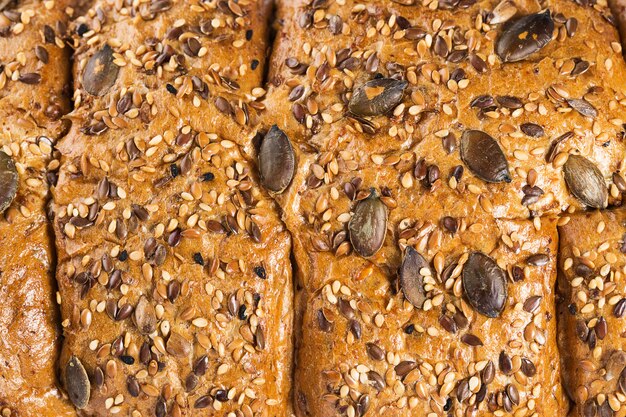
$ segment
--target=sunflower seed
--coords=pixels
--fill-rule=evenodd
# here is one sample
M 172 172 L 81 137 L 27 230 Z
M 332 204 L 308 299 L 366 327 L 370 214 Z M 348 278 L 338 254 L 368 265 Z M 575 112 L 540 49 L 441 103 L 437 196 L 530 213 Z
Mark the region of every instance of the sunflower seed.
M 78 409 L 82 409 L 86 407 L 90 398 L 90 382 L 86 371 L 82 363 L 76 356 L 72 356 L 66 365 L 65 370 L 65 387 L 71 401 Z
M 115 82 L 118 76 L 119 68 L 114 62 L 113 51 L 109 45 L 106 44 L 90 58 L 85 68 L 83 75 L 83 86 L 88 93 L 97 96 L 102 96 Z
M 594 208 L 605 208 L 607 205 L 608 193 L 604 177 L 596 165 L 581 155 L 570 155 L 563 167 L 565 181 L 571 193 L 586 206 Z
M 350 240 L 355 251 L 361 256 L 366 258 L 374 255 L 383 245 L 385 238 L 387 226 L 387 209 L 374 190 L 371 190 L 370 196 L 358 202 L 354 210 L 354 214 L 350 220 L 348 226 L 350 236 Z
M 12 158 L 4 152 L 0 150 L 0 213 L 3 213 L 10 205 L 15 197 L 18 187 L 18 173 L 14 162 Z
M 477 130 L 466 130 L 461 137 L 460 151 L 461 159 L 476 176 L 485 181 L 493 183 L 504 182 L 511 182 L 511 179 L 507 161 L 498 143 L 490 136 L 484 132 Z
M 504 28 L 496 43 L 495 50 L 498 56 L 505 62 L 515 62 L 523 60 L 532 54 L 540 50 L 544 47 L 551 41 L 554 28 L 554 22 L 550 15 L 550 10 L 542 12 L 524 16 L 512 22 Z
M 409 83 L 402 81 L 389 78 L 381 78 L 369 81 L 364 84 L 355 90 L 348 105 L 349 111 L 355 115 L 360 116 L 374 116 L 387 113 L 401 102 L 403 97 L 404 91 Z
M 568 105 L 577 111 L 577 112 L 586 117 L 597 118 L 597 109 L 587 101 L 584 99 L 568 99 L 567 101 Z
M 481 252 L 473 252 L 464 266 L 462 276 L 463 287 L 464 293 L 469 302 L 476 311 L 488 317 L 494 318 L 499 316 L 504 308 L 505 303 L 507 296 L 507 285 L 506 274 L 496 263 L 493 259 Z
M 191 351 L 192 346 L 190 342 L 181 335 L 175 332 L 171 332 L 167 344 L 166 348 L 167 352 L 174 356 L 181 358 L 183 357 L 187 357 Z
M 147 299 L 146 297 L 142 295 L 139 300 L 135 308 L 134 316 L 136 325 L 140 333 L 145 334 L 149 334 L 153 333 L 156 329 L 156 315 L 155 310 L 151 303 Z
M 426 298 L 424 287 L 424 278 L 420 272 L 423 268 L 430 269 L 427 262 L 412 246 L 407 246 L 405 251 L 404 258 L 400 267 L 399 274 L 399 280 L 402 291 L 406 299 L 417 308 L 421 308 Z
M 275 125 L 273 125 L 263 139 L 260 147 L 258 159 L 259 163 L 259 168 L 262 184 L 269 190 L 275 193 L 281 193 L 290 185 L 295 173 L 295 155 L 294 150 L 289 139 L 285 133 Z
M 513 17 L 517 11 L 517 6 L 516 8 L 515 3 L 510 0 L 504 0 L 499 3 L 489 15 L 488 23 L 493 25 L 503 23 L 507 21 Z

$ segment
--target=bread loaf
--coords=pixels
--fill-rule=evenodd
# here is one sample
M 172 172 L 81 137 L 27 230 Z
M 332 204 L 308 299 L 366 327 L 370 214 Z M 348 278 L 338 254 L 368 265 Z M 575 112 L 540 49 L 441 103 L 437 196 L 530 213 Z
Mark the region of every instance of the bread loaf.
M 274 203 L 259 185 L 254 166 L 241 149 L 253 135 L 245 125 L 254 109 L 262 74 L 269 3 L 260 1 L 216 2 L 166 0 L 141 3 L 97 2 L 76 25 L 81 37 L 75 57 L 75 109 L 71 115 L 72 129 L 59 145 L 62 157 L 53 210 L 58 254 L 57 278 L 59 283 L 65 339 L 59 366 L 70 398 L 83 415 L 176 416 L 286 416 L 291 414 L 292 296 L 289 235 L 280 221 Z
M 570 407 L 561 390 L 554 303 L 557 240 L 555 214 L 619 205 L 625 188 L 622 108 L 625 71 L 619 40 L 608 6 L 603 2 L 467 1 L 321 1 L 279 1 L 277 35 L 271 60 L 263 134 L 276 152 L 293 147 L 292 156 L 272 169 L 266 166 L 263 145 L 259 150 L 260 171 L 277 173 L 282 180 L 266 184 L 276 195 L 287 228 L 292 231 L 299 289 L 296 295 L 297 356 L 294 390 L 297 416 L 425 415 L 566 415 Z
M 53 182 L 55 166 L 53 144 L 66 129 L 66 124 L 60 119 L 69 109 L 67 93 L 69 85 L 69 49 L 65 44 L 71 1 L 32 1 L 26 0 L 4 5 L 0 15 L 0 60 L 2 67 L 0 78 L 0 194 L 0 239 L 2 246 L 0 261 L 0 378 L 0 415 L 13 417 L 36 416 L 74 416 L 74 410 L 57 387 L 56 362 L 59 353 L 60 323 L 55 296 L 53 241 L 46 215 L 46 205 L 49 199 L 48 185 Z
M 559 281 L 559 328 L 558 338 L 562 354 L 564 385 L 576 405 L 575 416 L 602 415 L 625 416 L 625 412 L 621 404 L 626 386 L 625 357 L 622 340 L 623 330 L 622 318 L 626 304 L 624 295 L 626 212 L 621 209 L 614 211 L 582 213 L 571 216 L 568 222 L 560 226 Z

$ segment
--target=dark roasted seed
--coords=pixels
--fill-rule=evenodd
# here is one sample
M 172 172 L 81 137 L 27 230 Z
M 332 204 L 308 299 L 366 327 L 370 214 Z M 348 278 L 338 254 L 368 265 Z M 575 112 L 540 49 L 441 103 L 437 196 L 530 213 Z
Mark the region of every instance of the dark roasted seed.
M 90 95 L 101 96 L 108 91 L 110 87 L 114 84 L 118 76 L 119 68 L 114 62 L 113 51 L 110 46 L 106 44 L 90 58 L 84 70 L 82 80 L 84 88 Z
M 259 152 L 258 161 L 262 184 L 269 190 L 276 193 L 281 193 L 288 187 L 292 180 L 295 173 L 295 154 L 289 138 L 275 124 L 264 137 Z
M 476 176 L 489 183 L 507 182 L 511 182 L 511 177 L 509 172 L 508 163 L 498 143 L 490 136 L 484 132 L 476 130 L 469 130 L 464 132 L 461 139 L 460 150 L 461 159 Z
M 426 260 L 412 246 L 406 246 L 403 260 L 399 270 L 399 284 L 406 299 L 417 308 L 421 308 L 426 298 L 426 294 L 424 288 L 424 278 L 421 273 L 422 269 L 430 269 Z
M 362 85 L 354 91 L 348 106 L 349 111 L 357 116 L 373 116 L 385 114 L 398 105 L 402 100 L 406 88 L 408 84 L 406 81 L 401 81 L 389 78 L 380 78 L 369 81 Z
M 462 342 L 470 346 L 483 346 L 483 343 L 481 339 L 475 335 L 470 333 L 467 333 L 461 336 L 461 342 Z
M 357 203 L 352 217 L 349 222 L 348 227 L 350 240 L 355 251 L 361 256 L 367 258 L 375 255 L 382 246 L 384 242 L 387 229 L 387 208 L 378 196 L 374 190 L 370 190 L 370 196 Z
M 554 28 L 554 22 L 550 15 L 550 10 L 544 12 L 527 15 L 519 18 L 508 25 L 504 29 L 496 42 L 495 51 L 500 58 L 505 62 L 515 62 L 523 60 L 545 47 L 551 41 Z
M 606 208 L 608 197 L 607 187 L 603 176 L 598 167 L 586 158 L 580 155 L 570 155 L 563 167 L 565 181 L 571 193 L 586 206 L 593 208 Z
M 374 343 L 367 343 L 366 345 L 366 349 L 369 357 L 374 360 L 379 361 L 381 361 L 385 359 L 385 354 L 384 350 Z
M 485 316 L 493 318 L 499 316 L 504 308 L 507 296 L 507 285 L 506 274 L 497 264 L 493 259 L 481 252 L 473 252 L 464 266 L 462 275 L 463 289 L 465 296 L 474 309 Z
M 16 195 L 18 187 L 18 175 L 15 163 L 11 157 L 3 151 L 0 151 L 0 213 L 2 213 L 9 207 Z
M 69 398 L 76 408 L 81 409 L 85 408 L 89 402 L 91 385 L 87 373 L 80 360 L 76 356 L 72 356 L 67 363 L 65 367 L 65 385 Z

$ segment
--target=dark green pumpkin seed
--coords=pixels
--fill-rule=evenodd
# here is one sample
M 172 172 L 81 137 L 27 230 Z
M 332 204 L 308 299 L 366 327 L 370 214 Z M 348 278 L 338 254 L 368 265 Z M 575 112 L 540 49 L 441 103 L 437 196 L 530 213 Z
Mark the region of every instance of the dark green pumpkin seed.
M 469 257 L 463 268 L 462 280 L 464 293 L 468 301 L 476 311 L 485 316 L 493 318 L 498 317 L 504 308 L 507 296 L 507 286 L 506 273 L 497 264 L 493 259 L 481 252 L 473 252 Z
M 608 193 L 606 184 L 603 176 L 598 167 L 586 158 L 580 155 L 570 155 L 563 167 L 565 181 L 571 193 L 586 206 L 594 208 L 605 208 L 607 205 Z
M 381 78 L 369 81 L 357 88 L 354 92 L 348 106 L 350 112 L 358 116 L 374 116 L 384 114 L 388 112 L 398 105 L 402 100 L 408 82 L 389 78 Z
M 424 278 L 419 271 L 423 268 L 430 268 L 427 262 L 412 246 L 407 246 L 402 263 L 399 270 L 399 276 L 400 286 L 405 297 L 411 304 L 420 309 L 426 299 L 426 294 L 424 288 Z
M 258 157 L 261 182 L 265 188 L 275 193 L 281 193 L 290 185 L 295 173 L 295 154 L 291 142 L 285 133 L 275 125 L 273 125 L 263 139 L 260 148 Z
M 18 187 L 18 175 L 16 167 L 12 158 L 4 152 L 0 150 L 0 213 L 4 212 L 9 207 L 16 195 Z
M 506 182 L 511 182 L 508 163 L 498 143 L 491 136 L 484 132 L 477 130 L 466 130 L 462 136 L 460 146 L 460 154 L 463 161 L 476 176 L 487 182 L 493 183 Z
M 97 96 L 101 96 L 107 92 L 110 87 L 114 84 L 118 76 L 119 68 L 114 62 L 113 51 L 110 46 L 106 44 L 90 58 L 85 68 L 83 75 L 83 86 L 88 93 Z
M 550 10 L 542 12 L 524 16 L 512 22 L 505 27 L 498 39 L 496 43 L 495 50 L 498 56 L 505 62 L 515 62 L 523 60 L 532 54 L 540 50 L 544 47 L 552 40 L 552 36 L 554 29 L 554 22 L 550 15 Z
M 365 199 L 358 202 L 354 210 L 354 214 L 350 220 L 348 226 L 350 236 L 350 240 L 355 251 L 361 256 L 366 258 L 374 255 L 383 245 L 386 233 L 387 225 L 387 209 L 376 193 L 372 190 L 370 196 Z
M 71 401 L 78 409 L 82 409 L 86 407 L 90 398 L 90 381 L 86 371 L 80 360 L 76 356 L 72 356 L 65 367 L 65 387 Z

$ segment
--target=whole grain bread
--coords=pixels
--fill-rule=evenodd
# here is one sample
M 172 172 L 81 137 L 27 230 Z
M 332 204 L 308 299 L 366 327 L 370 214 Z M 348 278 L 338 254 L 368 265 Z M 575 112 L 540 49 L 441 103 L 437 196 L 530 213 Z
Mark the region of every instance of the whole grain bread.
M 66 123 L 60 119 L 69 109 L 68 89 L 70 70 L 69 57 L 71 52 L 64 42 L 67 36 L 66 28 L 72 12 L 70 1 L 26 1 L 5 5 L 0 14 L 0 60 L 2 67 L 0 78 L 0 158 L 2 162 L 2 214 L 0 220 L 0 239 L 2 246 L 0 261 L 0 376 L 0 415 L 13 417 L 36 416 L 73 416 L 76 412 L 57 385 L 56 366 L 60 344 L 60 321 L 55 296 L 53 241 L 46 208 L 49 197 L 48 186 L 56 180 L 53 172 L 56 167 L 53 148 L 54 143 L 67 129 Z M 6 200 L 9 192 L 16 184 L 18 189 L 12 200 Z M 5 182 L 8 169 L 16 174 L 10 181 Z
M 208 2 L 194 0 L 135 3 L 99 1 L 75 24 L 79 34 L 75 58 L 75 87 L 72 129 L 57 146 L 62 155 L 58 182 L 53 192 L 61 309 L 65 338 L 60 363 L 63 381 L 71 399 L 83 415 L 176 416 L 282 416 L 291 415 L 292 295 L 289 235 L 279 219 L 275 205 L 259 184 L 254 166 L 241 149 L 252 135 L 246 125 L 255 108 L 262 77 L 269 3 L 265 1 Z

